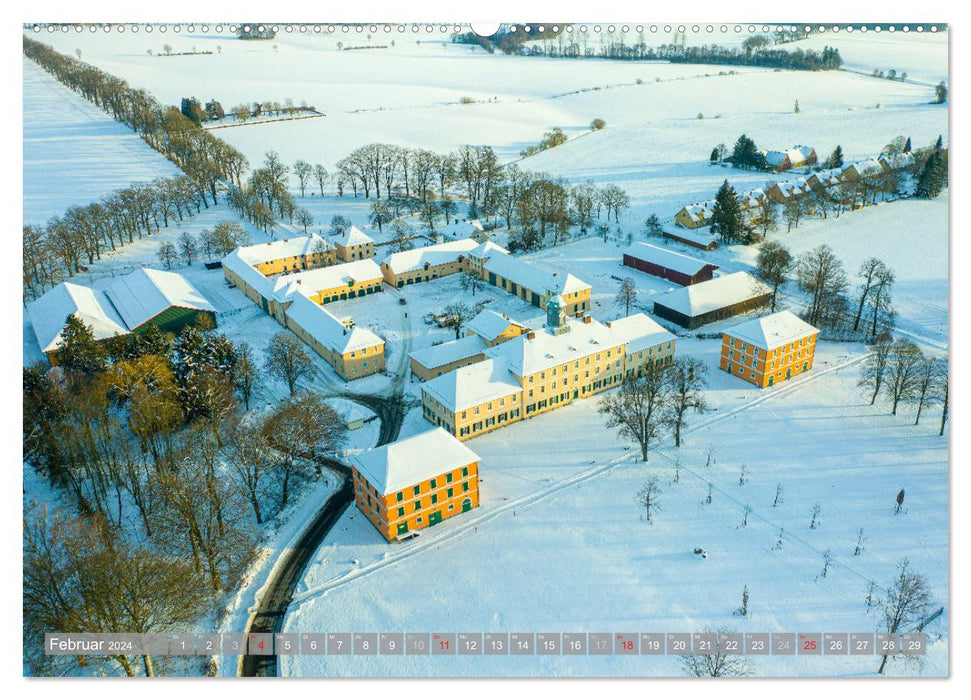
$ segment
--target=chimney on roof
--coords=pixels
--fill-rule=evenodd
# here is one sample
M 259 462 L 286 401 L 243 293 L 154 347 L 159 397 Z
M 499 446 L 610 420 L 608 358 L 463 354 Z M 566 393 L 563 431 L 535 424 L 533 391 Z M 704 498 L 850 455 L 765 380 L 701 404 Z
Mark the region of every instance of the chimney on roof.
M 535 339 L 535 332 L 530 330 L 527 334 L 527 340 L 531 340 Z
M 589 314 L 585 316 L 584 317 L 584 324 L 590 324 L 592 319 L 590 315 Z

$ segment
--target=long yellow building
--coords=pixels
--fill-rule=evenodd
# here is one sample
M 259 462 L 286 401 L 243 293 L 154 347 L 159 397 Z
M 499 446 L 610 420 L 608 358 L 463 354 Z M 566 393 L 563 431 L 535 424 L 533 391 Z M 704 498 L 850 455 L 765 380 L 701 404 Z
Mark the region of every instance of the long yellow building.
M 479 456 L 441 428 L 434 428 L 429 431 L 370 450 L 352 458 L 352 472 L 356 506 L 389 542 L 410 532 L 433 526 L 451 517 L 471 510 L 479 505 L 478 479 Z
M 636 314 L 609 324 L 603 324 L 589 316 L 570 318 L 563 314 L 559 299 L 553 298 L 547 309 L 547 324 L 543 328 L 512 339 L 485 351 L 486 359 L 430 380 L 422 386 L 423 415 L 427 421 L 446 430 L 460 440 L 466 440 L 521 420 L 539 415 L 619 385 L 624 379 L 638 377 L 649 363 L 667 364 L 673 361 L 676 338 L 644 314 Z
M 294 239 L 238 248 L 222 260 L 224 276 L 228 283 L 237 288 L 285 327 L 291 330 L 332 366 L 340 377 L 348 381 L 383 371 L 385 367 L 385 341 L 369 330 L 347 325 L 321 306 L 327 303 L 382 292 L 382 278 L 379 266 L 370 257 L 348 263 L 301 269 L 300 265 L 312 263 L 315 258 L 300 259 L 299 255 L 272 256 L 302 250 L 313 250 L 318 247 L 311 236 L 301 240 Z M 292 269 L 296 263 L 298 270 L 269 278 L 259 269 Z
M 591 286 L 570 273 L 548 272 L 520 258 L 510 255 L 507 250 L 490 241 L 480 243 L 470 237 L 392 254 L 382 261 L 381 268 L 386 282 L 396 288 L 436 279 L 453 274 L 468 272 L 488 283 L 545 310 L 550 299 L 558 295 L 568 316 L 587 312 L 591 309 Z
M 760 387 L 767 387 L 812 369 L 818 329 L 803 321 L 789 311 L 781 311 L 764 317 L 747 321 L 724 332 L 719 368 Z
M 241 259 L 266 277 L 328 266 L 337 263 L 337 252 L 334 246 L 316 234 L 306 236 L 270 241 L 260 244 L 242 247 L 237 250 Z

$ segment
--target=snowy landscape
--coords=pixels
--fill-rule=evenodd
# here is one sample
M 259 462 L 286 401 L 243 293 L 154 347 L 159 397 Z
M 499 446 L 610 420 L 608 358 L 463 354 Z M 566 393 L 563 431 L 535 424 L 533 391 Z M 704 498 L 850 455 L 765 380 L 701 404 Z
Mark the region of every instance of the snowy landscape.
M 300 119 L 237 119 L 198 127 L 246 158 L 241 178 L 224 177 L 175 215 L 89 257 L 76 251 L 76 267 L 24 283 L 23 364 L 39 394 L 24 395 L 26 411 L 73 381 L 70 366 L 54 368 L 36 338 L 28 308 L 62 281 L 105 292 L 118 278 L 142 267 L 178 272 L 214 309 L 215 329 L 198 326 L 216 347 L 249 348 L 252 364 L 247 384 L 234 372 L 217 411 L 209 404 L 162 439 L 137 432 L 134 391 L 119 378 L 104 381 L 123 396 L 95 418 L 139 437 L 127 447 L 149 475 L 148 453 L 172 451 L 180 468 L 219 481 L 240 549 L 207 570 L 218 585 L 195 601 L 195 623 L 155 633 L 263 632 L 271 598 L 286 599 L 273 632 L 587 633 L 650 632 L 887 633 L 886 613 L 903 563 L 920 577 L 926 598 L 893 633 L 926 632 L 926 656 L 874 656 L 749 656 L 733 676 L 945 676 L 949 674 L 949 460 L 946 365 L 949 347 L 949 191 L 946 184 L 948 32 L 816 32 L 777 47 L 787 51 L 838 48 L 843 66 L 836 70 L 798 70 L 766 66 L 516 55 L 456 41 L 453 32 L 383 26 L 315 32 L 309 26 L 259 41 L 211 31 L 152 32 L 24 31 L 24 37 L 143 90 L 164 106 L 217 101 L 227 114 L 239 103 L 292 101 L 323 115 Z M 675 357 L 697 361 L 702 379 L 676 445 L 671 424 L 661 425 L 644 462 L 636 438 L 608 426 L 602 406 L 618 387 L 463 442 L 478 455 L 478 506 L 404 541 L 387 541 L 353 502 L 341 511 L 355 455 L 433 428 L 422 411 L 422 382 L 410 371 L 409 354 L 466 335 L 441 321 L 448 309 L 491 310 L 536 331 L 549 321 L 544 307 L 462 273 L 400 287 L 384 282 L 381 293 L 330 301 L 323 308 L 347 326 L 371 331 L 383 341 L 384 370 L 351 380 L 214 264 L 223 254 L 203 254 L 203 239 L 229 222 L 243 247 L 317 234 L 333 248 L 352 224 L 374 241 L 377 264 L 394 251 L 467 237 L 472 219 L 485 223 L 484 237 L 547 275 L 573 275 L 591 287 L 589 315 L 603 323 L 641 312 L 677 336 Z M 134 183 L 158 182 L 193 172 L 43 68 L 25 49 L 23 113 L 25 257 L 40 238 L 44 269 L 62 267 L 69 210 L 111 200 Z M 773 305 L 808 320 L 818 292 L 800 273 L 825 246 L 845 275 L 830 299 L 841 311 L 818 316 L 814 365 L 805 373 L 763 389 L 719 369 L 723 331 L 770 313 L 761 307 L 688 330 L 656 315 L 653 302 L 681 285 L 623 265 L 625 249 L 638 240 L 717 265 L 716 277 L 744 271 L 766 281 L 762 252 L 771 241 L 792 255 Z M 620 187 L 627 203 L 565 218 L 527 244 L 524 206 L 488 208 L 470 198 L 458 169 L 447 185 L 433 180 L 428 198 L 455 206 L 429 222 L 419 198 L 377 224 L 374 194 L 341 175 L 340 162 L 372 143 L 447 154 L 469 146 L 492 148 L 499 180 L 519 171 L 567 191 Z M 663 236 L 684 206 L 714 198 L 726 181 L 738 193 L 810 175 L 839 147 L 843 166 L 887 154 L 890 146 L 920 163 L 896 175 L 891 189 L 791 218 L 781 203 L 763 234 L 735 240 L 704 225 L 720 243 L 705 251 Z M 259 672 L 298 677 L 696 676 L 680 656 L 280 656 Z M 65 468 L 29 430 L 25 419 L 24 505 L 39 523 L 56 510 L 76 527 L 102 499 L 55 473 L 90 476 L 96 467 Z M 162 493 L 150 522 L 137 480 L 104 490 L 105 523 L 136 549 L 197 561 L 203 545 L 174 545 L 188 525 L 166 511 Z M 298 210 L 266 222 L 233 203 L 232 193 L 274 158 L 287 167 L 283 187 Z M 782 172 L 740 167 L 709 154 L 745 134 L 764 150 L 812 144 L 819 161 Z M 157 661 L 158 675 L 250 675 L 252 658 L 230 653 Z M 304 348 L 308 366 L 291 384 L 271 366 L 271 342 L 282 336 Z M 133 659 L 64 669 L 66 675 L 144 675 L 149 664 Z M 874 302 L 861 271 L 874 257 L 890 275 L 886 300 Z M 747 34 L 687 35 L 687 45 L 740 47 Z M 184 380 L 188 341 L 166 340 L 176 383 Z M 266 477 L 256 487 L 246 448 L 265 440 Z M 300 160 L 327 169 L 327 181 L 301 183 L 293 166 Z M 943 157 L 945 181 L 927 194 L 925 164 Z M 889 359 L 885 384 L 873 386 L 874 363 L 885 340 Z M 556 128 L 564 142 L 523 155 Z M 590 28 L 583 41 L 594 48 L 615 38 Z M 917 359 L 906 377 L 892 367 L 906 353 Z M 646 46 L 669 44 L 673 36 L 647 31 Z M 56 672 L 26 659 L 25 675 Z M 309 453 L 288 452 L 287 441 L 308 441 Z M 135 360 L 110 354 L 101 371 Z M 192 256 L 177 254 L 187 239 L 201 242 Z M 936 372 L 923 388 L 917 376 L 924 365 Z M 657 490 L 646 511 L 642 491 L 648 482 Z

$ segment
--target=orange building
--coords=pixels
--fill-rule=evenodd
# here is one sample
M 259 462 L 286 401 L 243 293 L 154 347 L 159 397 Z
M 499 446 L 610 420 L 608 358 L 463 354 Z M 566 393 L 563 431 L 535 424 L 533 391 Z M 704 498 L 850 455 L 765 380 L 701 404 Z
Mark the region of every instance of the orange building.
M 356 505 L 387 540 L 397 539 L 409 532 L 433 526 L 448 518 L 478 506 L 478 455 L 443 429 L 438 428 L 367 451 L 352 458 L 352 471 Z
M 818 330 L 788 311 L 781 311 L 770 315 L 743 323 L 724 332 L 720 363 L 720 368 L 763 388 L 812 369 Z

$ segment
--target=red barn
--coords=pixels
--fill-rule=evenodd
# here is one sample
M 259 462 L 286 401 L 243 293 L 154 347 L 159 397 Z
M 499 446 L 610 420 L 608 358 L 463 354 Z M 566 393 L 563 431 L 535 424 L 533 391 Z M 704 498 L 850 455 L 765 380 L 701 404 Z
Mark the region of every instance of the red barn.
M 645 243 L 640 242 L 632 244 L 623 254 L 623 265 L 662 278 L 683 286 L 687 286 L 713 279 L 713 272 L 717 266 L 696 258 Z

